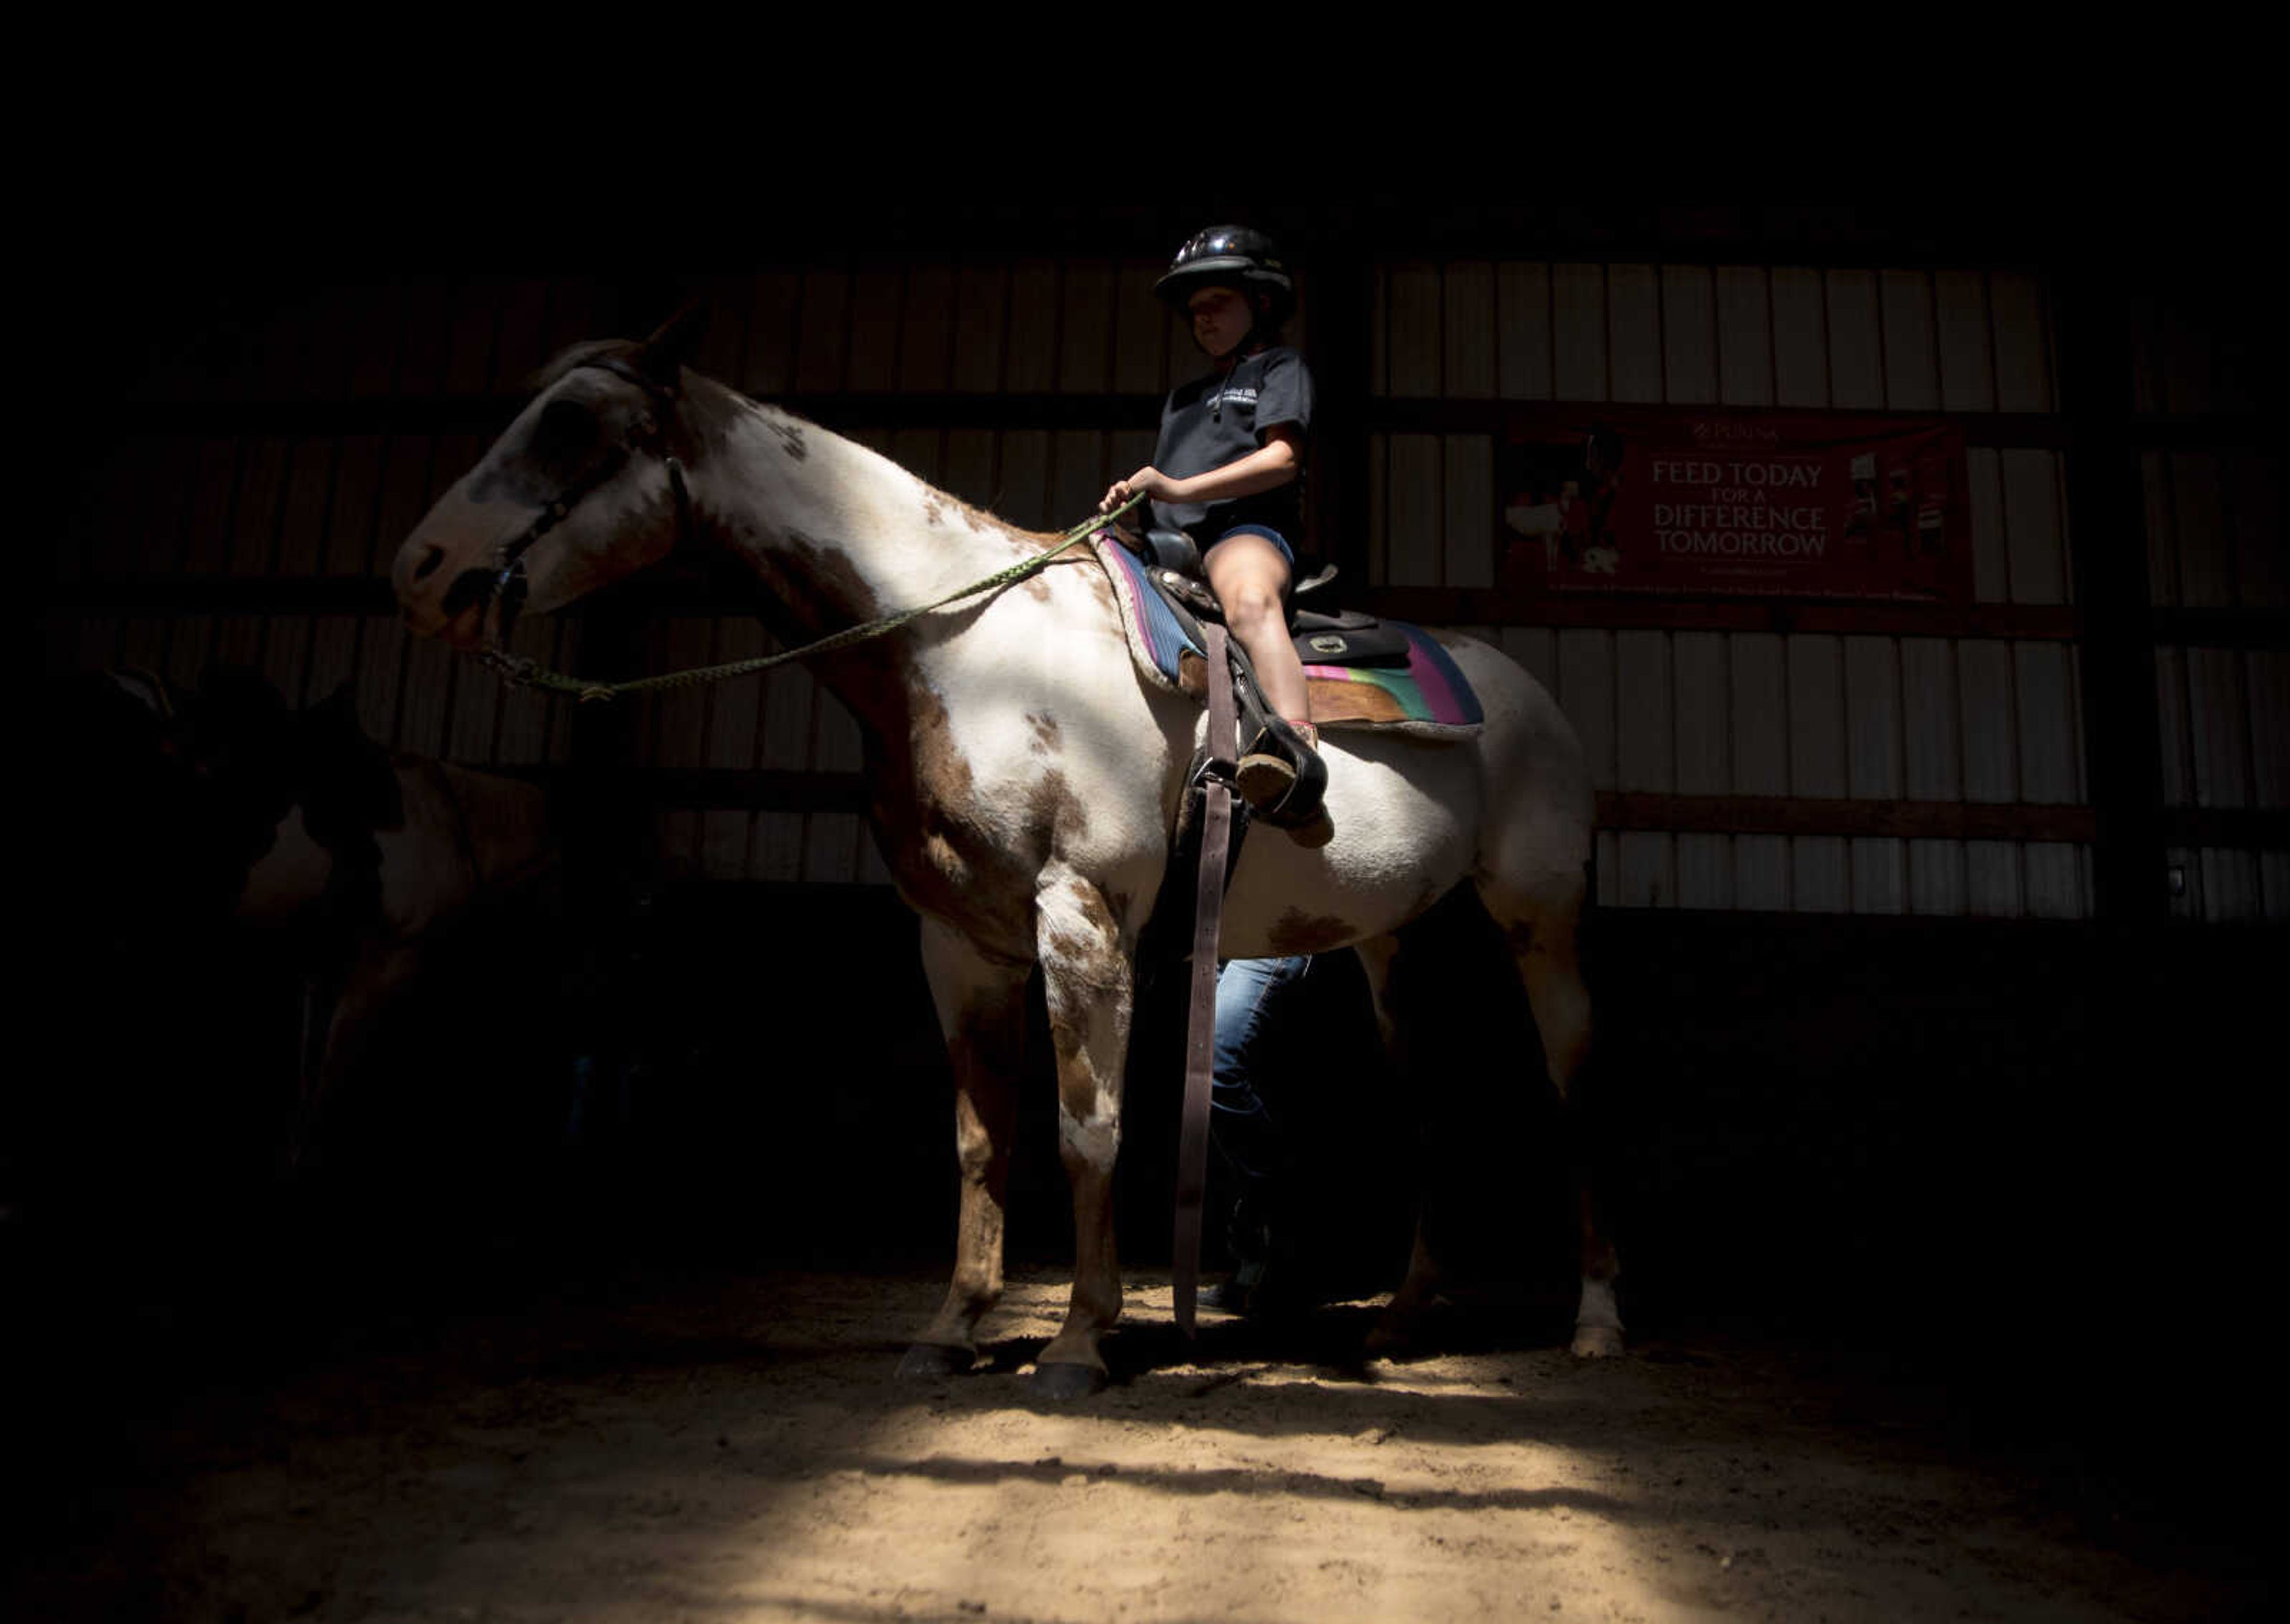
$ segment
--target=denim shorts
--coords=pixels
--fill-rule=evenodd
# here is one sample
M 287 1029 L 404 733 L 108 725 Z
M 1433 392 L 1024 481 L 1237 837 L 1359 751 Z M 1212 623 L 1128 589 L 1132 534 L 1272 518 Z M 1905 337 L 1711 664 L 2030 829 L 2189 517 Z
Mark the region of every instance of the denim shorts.
M 1273 544 L 1293 572 L 1296 563 L 1295 556 L 1291 546 L 1278 532 L 1267 525 L 1251 523 L 1236 525 L 1224 531 L 1215 538 L 1217 542 L 1239 535 L 1253 535 L 1263 539 Z M 1203 556 L 1211 549 L 1204 547 Z

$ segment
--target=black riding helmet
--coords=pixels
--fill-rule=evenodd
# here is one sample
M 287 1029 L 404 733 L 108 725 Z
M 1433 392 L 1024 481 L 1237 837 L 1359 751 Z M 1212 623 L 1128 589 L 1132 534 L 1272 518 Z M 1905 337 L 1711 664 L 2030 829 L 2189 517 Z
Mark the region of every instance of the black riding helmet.
M 1293 310 L 1294 284 L 1274 243 L 1264 234 L 1243 226 L 1220 225 L 1199 230 L 1177 251 L 1166 273 L 1155 284 L 1154 294 L 1180 316 L 1187 314 L 1187 300 L 1203 286 L 1234 286 L 1245 293 L 1267 295 L 1269 304 L 1256 324 L 1260 332 L 1277 329 Z

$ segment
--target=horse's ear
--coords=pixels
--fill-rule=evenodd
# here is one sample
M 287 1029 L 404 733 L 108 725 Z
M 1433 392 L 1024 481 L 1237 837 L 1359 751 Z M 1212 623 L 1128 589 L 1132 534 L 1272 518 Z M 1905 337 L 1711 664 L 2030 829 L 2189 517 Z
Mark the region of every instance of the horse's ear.
M 689 301 L 644 341 L 637 363 L 647 375 L 672 387 L 677 380 L 680 369 L 691 363 L 708 328 L 712 310 L 705 300 L 696 298 Z

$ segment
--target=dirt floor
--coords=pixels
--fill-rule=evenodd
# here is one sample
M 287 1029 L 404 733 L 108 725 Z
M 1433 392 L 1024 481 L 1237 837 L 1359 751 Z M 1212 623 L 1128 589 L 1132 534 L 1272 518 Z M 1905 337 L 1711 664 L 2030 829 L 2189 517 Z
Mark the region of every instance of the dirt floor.
M 964 1379 L 908 1386 L 891 1379 L 900 1348 L 937 1297 L 933 1280 L 789 1274 L 633 1282 L 371 1333 L 263 1378 L 202 1383 L 137 1428 L 70 1514 L 49 1516 L 2 1600 L 11 1619 L 148 1618 L 188 1620 L 1138 1620 L 1759 1619 L 2207 1619 L 2262 1612 L 2262 1571 L 2033 1454 L 1970 1451 L 1943 1390 L 1884 1377 L 1853 1361 L 1715 1336 L 1643 1341 L 1619 1362 L 1575 1363 L 1546 1311 L 1464 1304 L 1445 1328 L 1447 1352 L 1402 1364 L 1355 1358 L 1373 1304 L 1340 1305 L 1282 1330 L 1211 1316 L 1195 1348 L 1175 1339 L 1166 1276 L 1133 1277 L 1112 1389 L 1067 1409 L 1037 1405 L 1021 1378 L 1063 1302 L 1062 1281 L 1034 1274 L 1014 1283 L 986 1370 Z

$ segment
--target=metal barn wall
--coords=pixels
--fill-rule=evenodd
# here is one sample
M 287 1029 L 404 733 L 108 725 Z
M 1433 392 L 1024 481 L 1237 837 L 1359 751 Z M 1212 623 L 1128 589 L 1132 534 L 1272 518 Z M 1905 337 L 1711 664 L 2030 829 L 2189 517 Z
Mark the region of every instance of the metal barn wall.
M 2280 620 L 2290 602 L 2282 526 L 2278 440 L 2252 428 L 2262 388 L 2279 381 L 2254 377 L 2238 334 L 2208 319 L 2200 301 L 2183 292 L 2134 303 L 2131 324 L 2135 411 L 2175 432 L 2156 436 L 2170 444 L 2141 454 L 2150 596 L 2165 631 L 2155 649 L 2163 801 L 2177 825 L 2169 852 L 2175 914 L 2205 920 L 2290 919 L 2290 852 L 2278 835 L 2284 809 L 2290 808 L 2290 650 L 2283 646 Z M 2262 817 L 2274 813 L 2273 839 Z
M 1612 906 L 2072 918 L 2094 912 L 2094 837 L 2064 467 L 2073 421 L 2062 414 L 2050 289 L 2032 268 L 1372 256 L 1306 277 L 1295 333 L 1320 372 L 1327 421 L 1314 468 L 1310 539 L 1389 612 L 1484 630 L 1549 684 L 1587 742 L 1601 791 L 1600 897 Z M 649 701 L 607 719 L 523 692 L 399 628 L 385 577 L 395 544 L 516 410 L 520 379 L 573 339 L 637 332 L 693 293 L 715 309 L 700 368 L 865 441 L 963 498 L 1042 529 L 1085 515 L 1109 480 L 1149 458 L 1158 396 L 1200 362 L 1149 295 L 1157 260 L 955 255 L 826 258 L 710 278 L 418 278 L 324 286 L 178 336 L 121 403 L 127 430 L 59 547 L 49 627 L 52 668 L 145 664 L 189 683 L 211 660 L 257 665 L 297 703 L 352 683 L 367 730 L 401 748 L 508 771 L 600 770 L 649 784 L 664 872 L 780 883 L 883 883 L 858 812 L 858 737 L 847 715 L 800 669 Z M 1962 610 L 1839 604 L 1530 604 L 1493 580 L 1494 444 L 1507 403 L 1549 400 L 1881 410 L 1956 417 L 1970 447 L 1977 604 Z M 2286 682 L 2278 461 L 2211 425 L 2246 405 L 2218 329 L 2157 300 L 2135 308 L 2130 348 L 2143 453 L 2163 804 L 2182 915 L 2209 919 L 2290 916 L 2290 860 L 2282 848 Z M 578 612 L 519 627 L 520 650 L 571 668 L 652 668 L 739 657 L 773 646 L 738 591 L 686 575 L 613 612 Z
M 1598 788 L 1655 815 L 1599 836 L 1599 897 L 1607 905 L 2077 918 L 2092 909 L 2088 844 L 2070 838 L 1976 839 L 1855 835 L 1866 808 L 1838 807 L 1832 833 L 1728 833 L 1688 797 L 1758 797 L 1767 821 L 1818 827 L 1824 801 L 2073 808 L 2086 802 L 2072 620 L 2057 615 L 2038 636 L 1968 636 L 1938 614 L 1934 636 L 1894 635 L 1874 606 L 1819 616 L 1838 630 L 1677 630 L 1669 606 L 1618 604 L 1593 612 L 1601 624 L 1486 628 L 1552 690 L 1587 744 Z M 2047 304 L 2038 279 L 2023 273 L 1610 262 L 1393 262 L 1378 274 L 1373 375 L 1384 400 L 1626 402 L 1897 412 L 1959 416 L 1967 426 L 1977 596 L 1983 604 L 2054 606 L 2070 602 L 2060 452 L 2049 446 L 2057 396 Z M 1397 587 L 1492 589 L 1494 436 L 1485 431 L 1381 433 L 1373 437 L 1373 579 Z M 1735 620 L 1780 620 L 1745 605 Z

